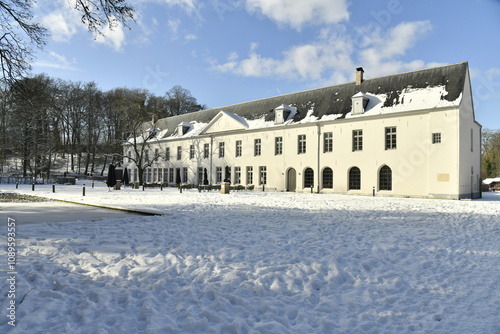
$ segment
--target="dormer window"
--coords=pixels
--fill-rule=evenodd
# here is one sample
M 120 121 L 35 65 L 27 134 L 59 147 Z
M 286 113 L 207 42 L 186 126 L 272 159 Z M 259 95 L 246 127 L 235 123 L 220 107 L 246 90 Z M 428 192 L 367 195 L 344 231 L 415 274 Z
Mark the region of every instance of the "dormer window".
M 361 92 L 360 92 L 352 96 L 352 115 L 359 115 L 363 114 L 366 110 L 366 106 L 368 105 L 369 99 L 365 93 Z
M 275 115 L 275 124 L 282 124 L 287 121 L 292 111 L 292 107 L 283 104 L 278 107 L 274 109 Z
M 177 127 L 177 134 L 178 136 L 182 136 L 186 134 L 191 128 L 191 123 L 187 122 L 181 122 Z
M 157 134 L 157 129 L 151 128 L 150 127 L 147 131 L 147 136 L 146 140 L 150 140 L 154 138 Z

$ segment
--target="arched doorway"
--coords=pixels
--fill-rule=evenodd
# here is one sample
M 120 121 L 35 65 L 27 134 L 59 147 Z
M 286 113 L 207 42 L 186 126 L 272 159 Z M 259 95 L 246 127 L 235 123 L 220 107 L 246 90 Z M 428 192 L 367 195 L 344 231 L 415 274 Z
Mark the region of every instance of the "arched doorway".
M 385 165 L 380 169 L 379 174 L 379 190 L 392 190 L 392 172 L 391 168 L 386 165 Z
M 333 171 L 331 168 L 327 167 L 323 170 L 323 176 L 322 178 L 323 184 L 322 188 L 327 189 L 333 189 Z
M 314 186 L 314 172 L 312 168 L 306 168 L 304 172 L 304 188 L 310 188 Z
M 287 191 L 294 192 L 295 192 L 296 188 L 296 171 L 294 168 L 290 168 L 287 172 L 287 188 L 286 186 Z

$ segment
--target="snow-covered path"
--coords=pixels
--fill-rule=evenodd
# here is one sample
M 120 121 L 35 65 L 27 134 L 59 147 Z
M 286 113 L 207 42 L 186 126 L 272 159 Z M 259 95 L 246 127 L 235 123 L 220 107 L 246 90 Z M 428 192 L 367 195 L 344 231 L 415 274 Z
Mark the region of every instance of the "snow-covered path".
M 110 191 L 98 186 L 81 197 L 80 186 L 64 188 L 54 195 L 47 189 L 45 195 L 89 203 L 162 212 L 165 216 L 113 219 L 91 222 L 50 223 L 18 226 L 17 327 L 7 325 L 8 317 L 0 314 L 0 332 L 19 333 L 381 333 L 500 333 L 500 197 L 500 193 L 491 193 L 481 201 L 456 201 L 284 193 L 236 192 L 227 195 L 189 191 L 179 194 L 175 189 L 136 191 Z M 2 298 L 0 309 L 7 310 L 6 298 Z M 0 259 L 7 259 L 3 246 Z M 1 241 L 5 243 L 5 221 Z

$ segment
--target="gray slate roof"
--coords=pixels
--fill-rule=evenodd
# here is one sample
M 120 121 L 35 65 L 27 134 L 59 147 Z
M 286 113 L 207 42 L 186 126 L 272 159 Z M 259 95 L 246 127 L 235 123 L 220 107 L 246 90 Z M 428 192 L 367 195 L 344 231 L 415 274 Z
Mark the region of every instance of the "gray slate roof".
M 340 114 L 344 116 L 351 111 L 352 96 L 361 91 L 367 93 L 389 95 L 383 107 L 391 107 L 391 105 L 401 103 L 400 94 L 406 88 L 418 89 L 444 85 L 448 94 L 440 98 L 449 101 L 455 101 L 463 92 L 468 65 L 467 61 L 460 63 L 370 79 L 364 80 L 360 86 L 353 82 L 281 95 L 247 102 L 209 109 L 196 112 L 160 119 L 156 124 L 157 128 L 168 130 L 164 137 L 170 136 L 181 122 L 187 122 L 196 121 L 202 123 L 207 123 L 221 111 L 230 112 L 250 120 L 259 119 L 265 116 L 266 121 L 274 120 L 273 109 L 283 104 L 289 105 L 297 108 L 297 112 L 293 119 L 296 123 L 304 118 L 308 110 L 314 107 L 313 115 L 321 119 L 324 115 Z

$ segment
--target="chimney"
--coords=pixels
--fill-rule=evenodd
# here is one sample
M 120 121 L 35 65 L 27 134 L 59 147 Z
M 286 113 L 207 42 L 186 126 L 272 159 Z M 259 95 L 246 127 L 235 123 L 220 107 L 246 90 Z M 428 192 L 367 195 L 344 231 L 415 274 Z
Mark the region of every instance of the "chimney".
M 362 67 L 358 67 L 357 69 L 356 67 L 356 85 L 361 85 L 361 84 L 363 81 L 363 75 L 364 71 Z

